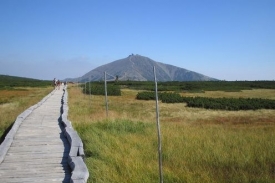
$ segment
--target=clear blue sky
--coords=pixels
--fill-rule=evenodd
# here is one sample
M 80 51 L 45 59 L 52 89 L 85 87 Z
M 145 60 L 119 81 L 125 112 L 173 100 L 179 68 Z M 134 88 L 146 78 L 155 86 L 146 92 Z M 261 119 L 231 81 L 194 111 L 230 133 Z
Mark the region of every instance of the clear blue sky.
M 124 58 L 133 53 L 148 57 L 156 61 L 180 67 L 222 80 L 275 80 L 275 0 L 84 0 L 0 0 L 0 74 L 12 75 L 43 79 L 78 77 L 97 67 L 119 59 Z

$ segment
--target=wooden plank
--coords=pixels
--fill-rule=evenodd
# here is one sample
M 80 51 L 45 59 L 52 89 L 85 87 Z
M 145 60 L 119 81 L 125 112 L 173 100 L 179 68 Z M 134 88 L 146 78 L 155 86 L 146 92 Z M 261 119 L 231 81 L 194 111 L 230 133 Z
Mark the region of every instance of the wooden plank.
M 71 176 L 71 169 L 68 163 L 68 156 L 70 148 L 70 145 L 67 139 L 63 134 L 62 125 L 59 125 L 61 98 L 63 93 L 62 90 L 56 91 L 46 100 L 30 113 L 28 111 L 24 114 L 28 115 L 22 122 L 20 126 L 17 130 L 13 139 L 13 141 L 3 161 L 0 165 L 0 182 L 14 183 L 19 182 L 70 182 Z
M 53 182 L 70 182 L 70 178 L 69 175 L 61 176 L 57 174 L 33 174 L 30 176 L 16 176 L 16 174 L 13 176 L 5 177 L 1 178 L 1 182 L 10 183 L 20 183 L 25 182 L 23 183 L 30 182 L 34 183 L 37 182 L 48 182 L 46 183 Z
M 2 163 L 8 164 L 6 165 L 11 164 L 17 164 L 15 163 L 22 164 L 26 164 L 24 165 L 33 164 L 40 164 L 45 163 L 45 159 L 37 159 L 34 161 L 30 161 L 27 159 L 22 159 L 15 161 L 11 159 L 11 161 L 8 161 L 7 159 Z M 64 164 L 62 163 L 66 164 L 68 163 L 68 159 L 66 158 L 62 158 L 62 159 L 58 157 L 59 158 L 54 157 L 52 158 L 47 158 L 46 160 L 48 164 Z

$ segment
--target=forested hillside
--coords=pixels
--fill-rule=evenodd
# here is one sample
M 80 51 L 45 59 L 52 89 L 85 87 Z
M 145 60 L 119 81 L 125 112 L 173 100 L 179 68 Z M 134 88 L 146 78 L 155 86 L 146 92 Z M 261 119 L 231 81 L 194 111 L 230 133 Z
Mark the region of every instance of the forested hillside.
M 28 78 L 13 76 L 4 75 L 0 75 L 0 89 L 8 89 L 14 87 L 36 87 L 47 86 L 51 85 L 51 81 L 45 80 L 40 80 L 36 79 Z

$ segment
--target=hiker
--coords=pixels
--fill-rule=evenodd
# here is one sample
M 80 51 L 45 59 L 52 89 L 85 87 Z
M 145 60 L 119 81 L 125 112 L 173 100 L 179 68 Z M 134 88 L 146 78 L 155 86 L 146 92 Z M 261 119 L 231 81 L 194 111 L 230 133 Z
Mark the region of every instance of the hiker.
M 57 85 L 58 91 L 60 88 L 60 84 L 61 84 L 60 80 L 57 80 Z
M 58 79 L 54 78 L 52 84 L 54 88 L 55 90 L 57 86 L 57 80 Z

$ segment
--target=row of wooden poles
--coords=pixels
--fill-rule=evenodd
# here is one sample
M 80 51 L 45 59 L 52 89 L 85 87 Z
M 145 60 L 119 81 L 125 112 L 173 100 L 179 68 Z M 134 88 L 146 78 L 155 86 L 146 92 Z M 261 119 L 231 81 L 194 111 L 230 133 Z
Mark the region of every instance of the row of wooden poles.
M 157 127 L 158 145 L 158 153 L 159 171 L 159 182 L 162 183 L 163 183 L 163 179 L 162 162 L 162 148 L 161 143 L 162 145 L 161 138 L 161 131 L 160 127 L 159 112 L 158 95 L 158 89 L 157 85 L 156 70 L 154 65 L 153 70 L 154 75 L 155 89 L 156 107 L 156 123 Z M 104 77 L 105 95 L 105 101 L 106 113 L 106 117 L 108 117 L 108 101 L 107 84 L 107 75 L 109 75 L 105 71 L 104 73 Z M 89 92 L 91 96 L 91 92 L 90 81 L 89 83 Z M 86 89 L 86 81 L 85 83 L 85 91 Z M 111 75 L 109 76 L 111 76 L 114 77 Z M 86 91 L 85 92 L 86 94 Z

